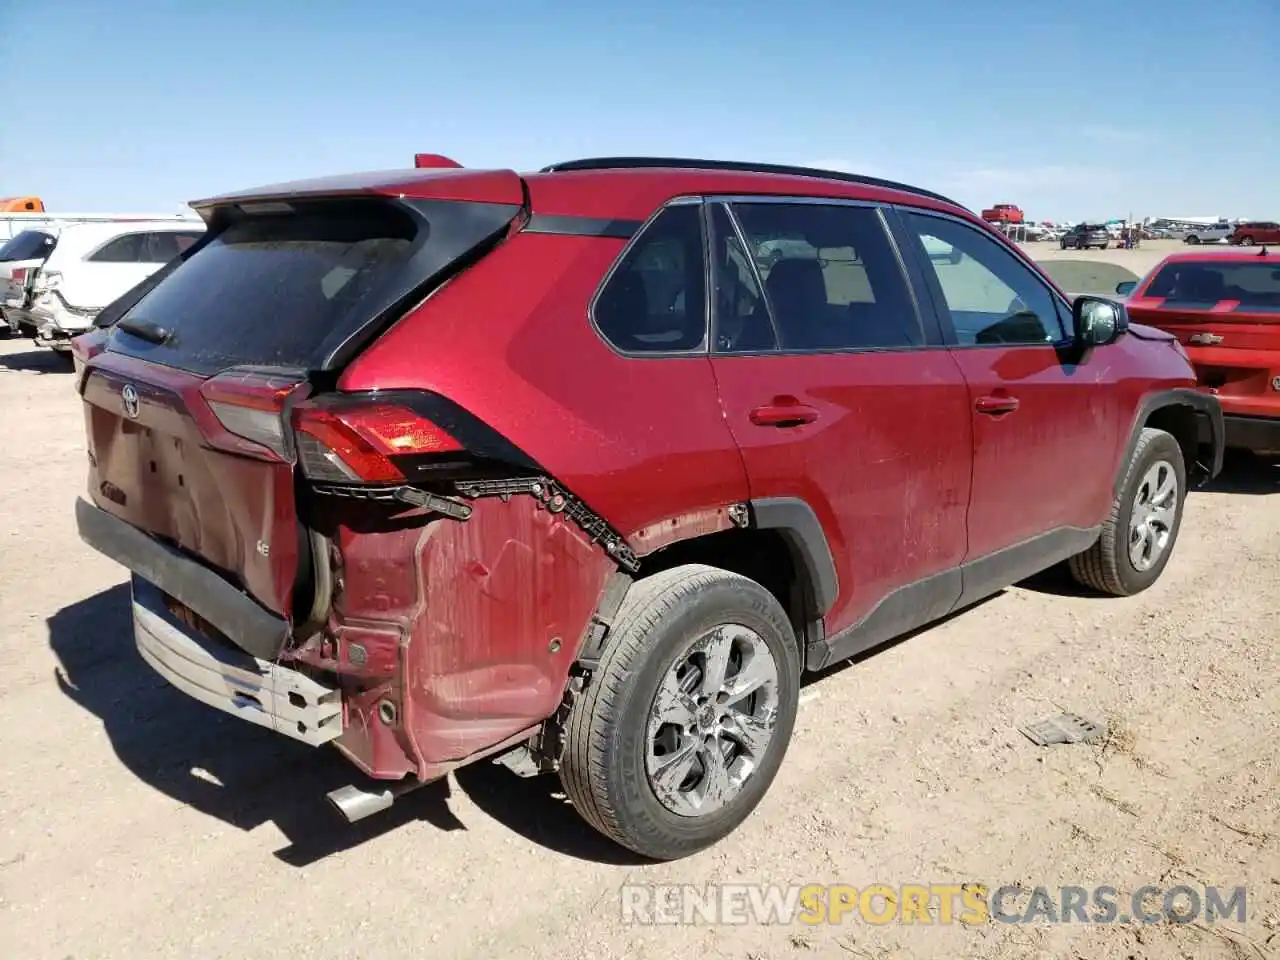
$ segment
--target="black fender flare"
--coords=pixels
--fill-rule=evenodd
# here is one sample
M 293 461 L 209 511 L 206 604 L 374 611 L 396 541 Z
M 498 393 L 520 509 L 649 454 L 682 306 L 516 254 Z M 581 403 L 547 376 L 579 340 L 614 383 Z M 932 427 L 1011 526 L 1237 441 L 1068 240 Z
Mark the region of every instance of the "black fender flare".
M 752 499 L 749 503 L 753 527 L 778 531 L 791 549 L 794 558 L 807 575 L 815 619 L 823 618 L 830 612 L 838 596 L 839 584 L 834 558 L 824 529 L 812 507 L 804 499 L 794 497 Z
M 1192 388 L 1173 388 L 1158 391 L 1146 396 L 1137 409 L 1113 484 L 1113 496 L 1119 496 L 1126 472 L 1144 426 L 1152 414 L 1159 409 L 1178 406 L 1189 407 L 1196 413 L 1201 426 L 1200 436 L 1208 435 L 1208 444 L 1211 449 L 1209 462 L 1204 465 L 1204 480 L 1210 480 L 1218 476 L 1222 469 L 1225 451 L 1225 427 L 1220 403 L 1215 396 Z

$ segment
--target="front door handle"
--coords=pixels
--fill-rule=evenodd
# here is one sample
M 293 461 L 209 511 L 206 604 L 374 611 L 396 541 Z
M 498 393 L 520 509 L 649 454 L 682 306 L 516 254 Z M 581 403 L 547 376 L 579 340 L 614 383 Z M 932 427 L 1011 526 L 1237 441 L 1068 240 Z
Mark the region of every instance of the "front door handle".
M 1020 404 L 1016 397 L 1005 395 L 987 395 L 979 398 L 976 402 L 975 407 L 978 412 L 995 416 L 1006 414 L 1016 411 Z
M 751 410 L 750 417 L 752 423 L 759 426 L 768 426 L 780 428 L 793 427 L 814 422 L 818 417 L 818 409 L 791 399 L 789 403 L 778 397 L 773 403 L 760 406 Z

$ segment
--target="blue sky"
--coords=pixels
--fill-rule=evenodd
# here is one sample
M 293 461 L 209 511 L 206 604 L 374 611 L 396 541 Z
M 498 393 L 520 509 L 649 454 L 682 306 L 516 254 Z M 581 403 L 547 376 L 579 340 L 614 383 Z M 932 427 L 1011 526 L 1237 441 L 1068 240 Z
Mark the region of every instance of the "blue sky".
M 1280 216 L 1280 4 L 1275 0 L 967 0 L 770 0 L 643 0 L 615 5 L 567 0 L 560 3 L 331 2 L 215 0 L 211 3 L 0 1 L 0 77 L 6 120 L 0 138 L 0 195 L 38 194 L 56 211 L 167 211 L 201 195 L 304 176 L 411 165 L 414 151 L 446 153 L 468 166 L 533 167 L 580 156 L 634 153 L 819 163 L 915 182 L 977 207 L 1000 201 L 1019 202 L 1034 219 L 1158 215 Z

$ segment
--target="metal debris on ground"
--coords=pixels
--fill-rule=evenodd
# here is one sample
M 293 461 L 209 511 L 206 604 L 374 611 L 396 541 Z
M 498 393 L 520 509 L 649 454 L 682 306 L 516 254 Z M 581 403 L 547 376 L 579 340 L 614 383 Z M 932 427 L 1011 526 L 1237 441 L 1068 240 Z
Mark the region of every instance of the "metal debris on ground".
M 1106 734 L 1106 726 L 1072 713 L 1064 713 L 1022 726 L 1018 729 L 1033 742 L 1040 746 L 1044 746 L 1095 741 Z

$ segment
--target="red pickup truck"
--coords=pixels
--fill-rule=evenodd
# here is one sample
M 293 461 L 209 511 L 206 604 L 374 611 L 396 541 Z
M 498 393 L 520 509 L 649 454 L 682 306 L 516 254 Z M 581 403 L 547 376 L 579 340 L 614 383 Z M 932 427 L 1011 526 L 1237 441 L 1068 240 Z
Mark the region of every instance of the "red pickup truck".
M 1020 224 L 1024 222 L 1024 210 L 1013 204 L 999 203 L 990 208 L 984 209 L 981 214 L 982 219 L 988 222 Z

